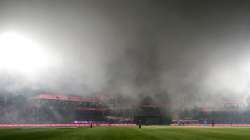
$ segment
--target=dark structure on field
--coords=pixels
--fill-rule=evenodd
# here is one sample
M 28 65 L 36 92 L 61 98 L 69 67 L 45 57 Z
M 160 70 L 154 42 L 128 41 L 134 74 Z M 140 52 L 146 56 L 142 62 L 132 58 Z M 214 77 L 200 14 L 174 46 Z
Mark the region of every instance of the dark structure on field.
M 135 116 L 135 121 L 139 124 L 140 120 L 141 122 L 141 124 L 147 124 L 145 125 L 154 124 L 162 124 L 163 122 L 163 115 L 159 105 L 158 105 L 154 102 L 152 98 L 148 97 L 145 97 L 141 102 L 138 107 Z

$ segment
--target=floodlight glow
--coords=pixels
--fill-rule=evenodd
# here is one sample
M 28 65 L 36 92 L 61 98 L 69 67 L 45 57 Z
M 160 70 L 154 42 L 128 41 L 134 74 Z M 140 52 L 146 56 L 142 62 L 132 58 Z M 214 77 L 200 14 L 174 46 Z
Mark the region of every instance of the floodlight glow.
M 26 38 L 20 34 L 13 32 L 8 32 L 1 35 L 0 36 L 0 70 L 19 72 L 31 74 L 35 73 L 48 65 L 48 57 L 44 50 L 31 40 L 27 38 Z

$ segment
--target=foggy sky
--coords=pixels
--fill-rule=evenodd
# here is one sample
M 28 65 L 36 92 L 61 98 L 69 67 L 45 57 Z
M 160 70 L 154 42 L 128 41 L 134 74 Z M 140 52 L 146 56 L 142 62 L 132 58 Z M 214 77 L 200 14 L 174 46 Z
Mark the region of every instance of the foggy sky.
M 0 0 L 0 32 L 15 31 L 24 35 L 41 44 L 53 57 L 51 64 L 47 69 L 35 77 L 30 78 L 17 74 L 1 74 L 1 91 L 21 93 L 28 89 L 54 92 L 62 94 L 72 94 L 85 95 L 100 94 L 110 96 L 121 94 L 133 98 L 137 98 L 144 94 L 160 99 L 159 94 L 164 94 L 170 100 L 172 110 L 188 107 L 214 106 L 226 99 L 239 99 L 243 100 L 249 95 L 250 61 L 249 25 L 250 7 L 249 2 L 238 0 L 232 1 L 196 0 L 71 0 Z

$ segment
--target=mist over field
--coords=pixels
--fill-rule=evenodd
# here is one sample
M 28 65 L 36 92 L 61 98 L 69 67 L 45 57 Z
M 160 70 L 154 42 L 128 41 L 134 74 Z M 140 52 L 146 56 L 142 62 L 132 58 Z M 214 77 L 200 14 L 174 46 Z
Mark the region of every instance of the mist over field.
M 96 95 L 111 96 L 124 96 L 137 102 L 142 96 L 150 96 L 157 102 L 166 103 L 166 108 L 173 111 L 185 108 L 202 107 L 217 107 L 224 100 L 239 100 L 247 104 L 247 99 L 249 94 L 250 74 L 249 19 L 250 13 L 248 1 L 203 1 L 193 0 L 189 1 L 179 0 L 175 1 L 171 0 L 77 0 L 70 1 L 62 0 L 35 0 L 31 1 L 25 0 L 0 0 L 0 33 L 12 31 L 21 34 L 37 43 L 48 54 L 47 65 L 39 70 L 26 73 L 21 71 L 0 69 L 0 89 L 2 94 L 18 94 L 29 95 L 35 92 L 43 91 L 60 94 L 90 96 Z

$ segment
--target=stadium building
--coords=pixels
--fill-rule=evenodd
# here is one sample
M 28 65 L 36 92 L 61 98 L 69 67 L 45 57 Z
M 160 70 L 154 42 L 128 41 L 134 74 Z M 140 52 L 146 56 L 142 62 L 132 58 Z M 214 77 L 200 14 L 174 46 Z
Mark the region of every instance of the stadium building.
M 227 124 L 231 125 L 236 124 L 250 124 L 250 108 L 240 100 L 226 100 L 221 102 L 222 107 L 212 108 L 197 108 L 190 110 L 186 110 L 180 113 L 180 120 L 175 120 L 174 123 L 183 122 L 189 123 L 195 120 L 196 121 L 195 123 L 207 125 L 208 124 Z
M 78 96 L 67 96 L 44 93 L 30 98 L 20 95 L 4 95 L 6 96 L 1 95 L 0 100 L 0 122 L 3 123 L 64 123 L 81 122 L 96 121 L 94 122 L 101 121 L 106 121 L 106 116 L 109 111 L 99 100 L 98 98 L 85 98 Z
M 139 120 L 144 124 L 161 124 L 166 123 L 166 115 L 161 107 L 150 97 L 143 97 L 139 103 L 132 101 L 131 100 L 121 96 L 113 97 L 84 97 L 72 95 L 62 95 L 50 93 L 43 93 L 41 94 L 37 94 L 30 97 L 22 95 L 14 95 L 8 94 L 4 95 L 0 95 L 0 123 L 67 123 L 82 123 L 97 122 L 120 123 L 138 123 Z M 169 122 L 169 116 L 168 119 Z
M 37 104 L 38 108 L 36 109 L 39 119 L 39 120 L 44 119 L 48 121 L 57 122 L 84 122 L 95 121 L 93 122 L 101 121 L 105 121 L 105 116 L 107 115 L 108 111 L 107 107 L 104 106 L 98 99 L 99 98 L 85 98 L 78 96 L 71 96 L 57 95 L 45 94 L 41 94 L 33 98 Z

